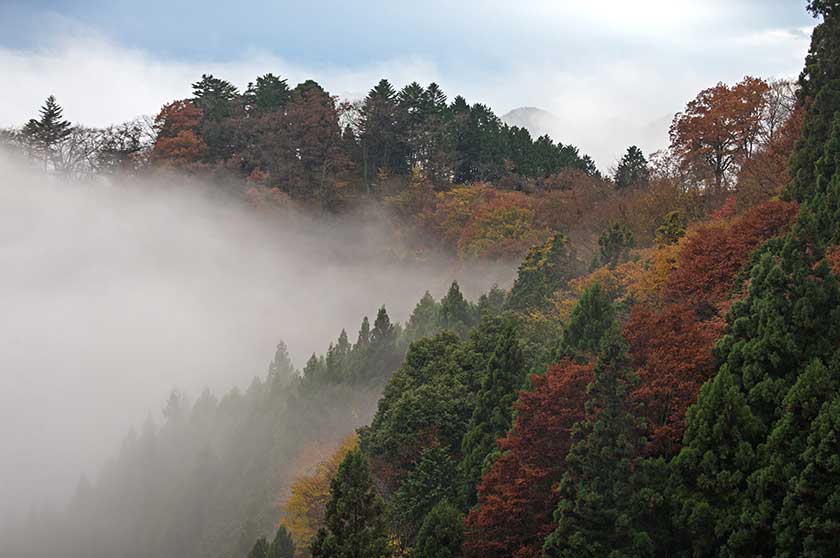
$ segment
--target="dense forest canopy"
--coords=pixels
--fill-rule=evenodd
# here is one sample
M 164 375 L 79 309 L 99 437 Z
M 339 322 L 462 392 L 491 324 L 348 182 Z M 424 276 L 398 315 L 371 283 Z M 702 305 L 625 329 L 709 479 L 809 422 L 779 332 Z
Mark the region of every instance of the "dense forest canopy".
M 12 556 L 202 556 L 224 558 L 362 558 L 831 557 L 840 555 L 840 95 L 840 2 L 811 0 L 806 8 L 817 19 L 803 71 L 796 81 L 746 76 L 734 83 L 709 84 L 672 117 L 668 146 L 649 155 L 633 144 L 607 173 L 576 148 L 502 122 L 489 107 L 446 96 L 435 83 L 397 88 L 383 78 L 358 102 L 341 101 L 310 79 L 293 87 L 279 75 L 263 74 L 243 90 L 209 73 L 192 84 L 193 97 L 168 102 L 154 118 L 97 131 L 71 124 L 52 95 L 32 121 L 4 133 L 3 142 L 62 184 L 90 176 L 120 176 L 140 192 L 150 177 L 188 177 L 207 191 L 224 193 L 259 218 L 282 221 L 297 211 L 326 226 L 363 209 L 387 216 L 377 231 L 401 241 L 387 256 L 405 266 L 442 257 L 453 267 L 500 265 L 516 270 L 509 282 L 467 291 L 455 280 L 441 293 L 425 292 L 401 324 L 380 303 L 372 306 L 353 331 L 340 330 L 297 369 L 280 339 L 266 375 L 219 397 L 207 390 L 192 402 L 175 390 L 164 403 L 163 419 L 132 430 L 96 479 L 82 478 L 67 509 L 38 511 L 0 531 L 0 554 Z

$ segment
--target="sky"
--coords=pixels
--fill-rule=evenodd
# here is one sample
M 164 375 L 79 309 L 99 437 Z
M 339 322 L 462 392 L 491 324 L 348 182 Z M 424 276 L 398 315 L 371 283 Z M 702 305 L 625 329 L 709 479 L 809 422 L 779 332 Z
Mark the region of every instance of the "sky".
M 649 153 L 665 146 L 669 121 L 697 92 L 720 81 L 732 83 L 749 74 L 767 78 L 795 77 L 802 65 L 814 20 L 806 13 L 804 0 L 603 0 L 599 2 L 465 0 L 404 2 L 327 0 L 303 2 L 260 0 L 235 3 L 212 0 L 145 0 L 0 0 L 0 74 L 10 87 L 0 88 L 0 126 L 18 125 L 30 118 L 47 95 L 56 94 L 69 120 L 89 125 L 103 125 L 157 112 L 163 102 L 189 96 L 191 83 L 208 71 L 242 86 L 267 71 L 287 77 L 292 84 L 313 78 L 339 97 L 360 98 L 379 78 L 386 77 L 399 87 L 415 80 L 425 84 L 435 80 L 451 98 L 461 93 L 471 102 L 487 103 L 500 115 L 520 106 L 533 106 L 552 112 L 557 118 L 551 129 L 555 140 L 573 144 L 592 155 L 601 169 L 608 169 L 631 143 Z

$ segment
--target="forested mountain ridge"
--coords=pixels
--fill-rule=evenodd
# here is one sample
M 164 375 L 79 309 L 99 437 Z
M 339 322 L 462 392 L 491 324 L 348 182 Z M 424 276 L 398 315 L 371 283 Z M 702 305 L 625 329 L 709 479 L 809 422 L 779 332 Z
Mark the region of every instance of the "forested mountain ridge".
M 700 92 L 672 122 L 670 149 L 651 159 L 632 146 L 606 180 L 583 158 L 545 170 L 527 156 L 510 168 L 506 156 L 467 149 L 456 160 L 431 156 L 436 127 L 418 133 L 424 147 L 396 154 L 387 134 L 346 133 L 362 170 L 347 182 L 356 194 L 343 196 L 340 172 L 323 152 L 289 170 L 281 154 L 243 161 L 253 128 L 231 155 L 236 117 L 220 117 L 224 131 L 210 128 L 205 115 L 228 109 L 241 95 L 209 75 L 196 85 L 196 98 L 164 107 L 150 161 L 194 174 L 232 173 L 257 207 L 305 202 L 318 211 L 337 211 L 356 195 L 372 198 L 398 215 L 400 231 L 423 232 L 461 258 L 521 258 L 511 289 L 493 289 L 471 303 L 455 283 L 440 301 L 426 293 L 405 325 L 393 324 L 384 308 L 362 321 L 354 342 L 345 332 L 297 373 L 281 344 L 267 377 L 218 401 L 207 392 L 188 409 L 176 393 L 166 405 L 166 424 L 129 436 L 118 458 L 93 486 L 82 482 L 68 514 L 33 518 L 26 532 L 53 532 L 40 550 L 30 537 L 10 539 L 18 555 L 43 555 L 43 547 L 77 555 L 269 557 L 438 557 L 837 556 L 840 477 L 840 247 L 840 6 L 836 1 L 812 0 L 808 9 L 820 19 L 803 72 L 796 85 L 748 77 L 734 85 L 718 84 Z M 331 105 L 314 84 L 290 90 L 265 76 L 243 96 L 255 107 L 288 102 Z M 380 81 L 360 109 L 362 121 L 372 125 L 394 92 Z M 431 96 L 428 89 L 408 86 L 398 97 Z M 468 108 L 467 122 L 487 116 L 478 104 Z M 456 100 L 447 110 L 457 115 L 467 104 Z M 227 100 L 221 107 L 206 100 L 217 93 Z M 552 156 L 563 158 L 566 147 L 551 145 Z M 517 132 L 502 127 L 510 147 Z M 263 145 L 284 147 L 285 135 Z

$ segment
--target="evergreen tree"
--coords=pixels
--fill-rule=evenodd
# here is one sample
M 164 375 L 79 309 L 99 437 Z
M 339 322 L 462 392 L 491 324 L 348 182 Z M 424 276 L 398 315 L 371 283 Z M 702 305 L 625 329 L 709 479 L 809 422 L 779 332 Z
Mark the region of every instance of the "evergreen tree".
M 526 373 L 522 351 L 516 333 L 515 322 L 508 317 L 502 327 L 498 343 L 489 361 L 487 370 L 478 393 L 476 405 L 467 431 L 462 442 L 463 460 L 460 465 L 465 484 L 463 493 L 465 502 L 471 507 L 475 502 L 475 488 L 488 462 L 496 452 L 496 440 L 506 434 L 510 427 L 513 419 L 513 404 L 516 399 L 518 390 L 522 387 Z
M 647 532 L 640 528 L 635 520 L 636 510 L 632 509 L 632 501 L 635 490 L 632 482 L 633 461 L 640 447 L 639 422 L 627 409 L 627 395 L 634 382 L 634 377 L 626 362 L 626 347 L 615 322 L 603 339 L 598 363 L 595 368 L 595 379 L 588 389 L 587 418 L 573 427 L 571 448 L 566 458 L 567 468 L 559 487 L 560 500 L 555 515 L 558 528 L 545 540 L 544 551 L 546 557 L 591 558 L 607 556 L 613 558 L 653 556 L 653 542 Z
M 256 84 L 249 84 L 247 96 L 249 95 L 254 107 L 258 110 L 265 111 L 276 110 L 285 106 L 291 100 L 291 91 L 288 86 L 286 79 L 282 79 L 270 73 L 257 77 Z
M 247 558 L 269 558 L 269 544 L 265 537 L 261 537 L 256 540 L 254 545 L 249 552 Z
M 268 376 L 270 381 L 284 383 L 298 374 L 294 367 L 286 344 L 281 340 L 277 345 L 275 355 L 273 360 L 269 366 Z
M 543 244 L 531 248 L 518 269 L 517 275 L 510 293 L 508 304 L 511 309 L 522 311 L 544 307 L 548 302 L 550 296 L 558 289 L 567 285 L 569 280 L 578 274 L 579 266 L 573 250 L 569 247 L 568 238 L 561 234 L 555 234 Z
M 615 323 L 616 315 L 614 307 L 606 292 L 598 283 L 594 283 L 580 297 L 572 312 L 562 338 L 558 358 L 566 357 L 584 360 L 598 353 L 604 336 Z
M 365 457 L 358 448 L 349 452 L 340 465 L 337 473 L 331 484 L 330 497 L 325 513 L 324 524 L 311 544 L 311 553 L 313 558 L 385 558 L 390 555 L 387 532 L 385 526 L 382 500 L 376 492 Z
M 59 163 L 58 147 L 72 132 L 71 123 L 63 118 L 63 109 L 57 102 L 54 96 L 50 95 L 41 108 L 39 119 L 30 119 L 24 127 L 22 133 L 24 140 L 36 154 L 43 158 L 45 169 L 50 161 L 57 167 Z
M 453 281 L 445 297 L 441 298 L 439 317 L 441 328 L 450 330 L 462 337 L 466 335 L 469 329 L 473 324 L 471 305 L 465 298 L 461 292 L 457 281 Z
M 822 154 L 824 145 L 828 136 L 835 113 L 840 110 L 840 10 L 836 10 L 836 0 L 812 0 L 807 7 L 815 17 L 823 17 L 823 21 L 812 31 L 810 49 L 805 62 L 805 66 L 799 78 L 799 101 L 806 108 L 800 136 L 791 159 L 790 173 L 793 178 L 786 192 L 800 202 L 808 198 L 816 183 L 815 164 Z
M 424 295 L 415 307 L 409 319 L 405 329 L 406 337 L 409 342 L 427 337 L 430 337 L 438 332 L 440 328 L 439 323 L 439 318 L 440 306 L 427 290 Z
M 684 216 L 681 211 L 675 210 L 666 214 L 662 223 L 657 227 L 655 235 L 656 241 L 658 245 L 668 245 L 675 244 L 686 234 L 686 221 Z
M 461 550 L 463 539 L 463 516 L 449 501 L 443 500 L 434 507 L 425 518 L 418 534 L 416 546 L 412 555 L 418 558 L 460 558 L 462 554 Z
M 295 547 L 291 535 L 285 526 L 281 525 L 277 530 L 274 538 L 268 550 L 267 558 L 293 558 Z
M 237 88 L 227 81 L 217 78 L 212 75 L 204 74 L 200 80 L 192 85 L 193 91 L 193 102 L 202 112 L 203 117 L 199 129 L 200 135 L 207 146 L 206 159 L 210 162 L 225 160 L 233 154 L 235 137 L 229 120 L 235 113 L 239 96 Z
M 779 469 L 768 462 L 767 442 L 774 428 L 784 421 L 784 401 L 797 379 L 815 359 L 826 363 L 840 335 L 840 286 L 821 260 L 819 232 L 813 230 L 813 216 L 806 206 L 788 238 L 769 243 L 751 270 L 748 297 L 734 305 L 728 318 L 729 332 L 717 346 L 718 359 L 722 364 L 715 379 L 702 388 L 696 404 L 689 410 L 683 450 L 673 460 L 679 507 L 678 524 L 690 534 L 694 554 L 703 555 L 720 551 L 735 555 L 772 555 L 775 538 L 772 525 L 781 503 L 779 487 L 788 484 L 784 478 L 773 479 L 767 472 Z
M 613 223 L 600 237 L 598 242 L 600 249 L 599 256 L 594 259 L 592 268 L 605 265 L 611 267 L 628 259 L 630 250 L 635 244 L 634 236 L 624 223 Z
M 399 143 L 399 136 L 396 92 L 391 84 L 383 78 L 368 94 L 364 100 L 361 110 L 360 138 L 362 150 L 362 157 L 363 177 L 368 193 L 370 193 L 372 180 L 381 170 L 385 169 L 398 172 L 403 171 L 404 160 L 400 159 L 402 149 Z
M 641 150 L 636 146 L 630 146 L 618 164 L 614 174 L 614 181 L 617 188 L 623 188 L 636 185 L 646 185 L 650 177 L 650 171 L 647 160 Z
M 425 449 L 421 454 L 419 461 L 393 495 L 390 504 L 392 522 L 403 544 L 410 546 L 414 544 L 414 539 L 425 517 L 436 504 L 444 500 L 454 501 L 457 497 L 457 474 L 456 465 L 450 457 L 446 449 L 438 446 Z

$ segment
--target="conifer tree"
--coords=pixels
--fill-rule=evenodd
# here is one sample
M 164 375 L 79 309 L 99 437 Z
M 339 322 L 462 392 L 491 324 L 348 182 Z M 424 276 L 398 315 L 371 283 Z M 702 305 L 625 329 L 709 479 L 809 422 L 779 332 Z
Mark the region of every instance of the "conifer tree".
M 406 336 L 409 342 L 426 337 L 430 337 L 439 331 L 439 305 L 427 290 L 424 295 L 415 307 L 409 319 L 405 329 Z
M 445 297 L 441 299 L 439 316 L 440 324 L 443 329 L 448 329 L 456 333 L 461 336 L 465 336 L 471 325 L 473 325 L 471 305 L 465 298 L 461 292 L 457 281 L 453 281 Z
M 795 150 L 791 158 L 790 174 L 793 178 L 787 190 L 788 195 L 801 202 L 807 199 L 815 186 L 816 180 L 815 164 L 822 154 L 824 145 L 828 136 L 835 113 L 840 110 L 840 12 L 837 8 L 836 0 L 811 0 L 808 5 L 809 11 L 816 17 L 822 17 L 823 21 L 815 27 L 812 33 L 810 49 L 805 62 L 805 66 L 799 78 L 799 102 L 806 108 L 800 136 L 796 143 Z
M 293 558 L 295 547 L 291 535 L 286 527 L 281 525 L 277 530 L 274 538 L 268 550 L 267 558 Z
M 623 188 L 634 185 L 644 185 L 648 182 L 650 175 L 650 171 L 647 160 L 641 150 L 634 145 L 629 147 L 618 164 L 614 176 L 614 181 L 617 188 Z
M 561 234 L 556 234 L 551 237 L 542 245 L 535 246 L 529 250 L 518 269 L 517 275 L 510 293 L 508 304 L 511 309 L 520 311 L 544 307 L 548 302 L 548 297 L 558 289 L 566 285 L 570 279 L 576 276 L 579 270 L 579 266 L 574 253 L 569 245 L 567 237 Z
M 517 337 L 515 324 L 512 319 L 507 319 L 503 326 L 498 343 L 488 365 L 487 371 L 477 396 L 476 406 L 471 419 L 469 427 L 462 441 L 463 460 L 461 466 L 465 487 L 463 492 L 465 502 L 470 506 L 475 503 L 475 488 L 486 465 L 488 458 L 497 451 L 496 440 L 505 435 L 511 426 L 513 415 L 512 407 L 517 395 L 517 391 L 522 387 L 526 372 L 521 348 Z
M 600 249 L 599 255 L 593 262 L 592 268 L 603 265 L 613 267 L 628 258 L 630 249 L 634 246 L 635 242 L 633 233 L 627 227 L 625 223 L 613 223 L 600 237 L 598 242 Z
M 445 449 L 439 446 L 434 446 L 423 451 L 417 464 L 393 495 L 390 503 L 392 522 L 403 544 L 410 546 L 414 544 L 414 539 L 425 517 L 437 503 L 444 500 L 453 501 L 457 498 L 457 473 L 456 466 Z
M 586 408 L 587 418 L 575 426 L 572 433 L 572 446 L 566 458 L 567 468 L 559 487 L 560 500 L 555 515 L 558 528 L 545 540 L 544 555 L 551 558 L 593 558 L 607 556 L 612 558 L 653 556 L 653 542 L 648 533 L 637 525 L 632 501 L 635 490 L 632 483 L 633 461 L 640 447 L 639 422 L 627 409 L 627 395 L 634 382 L 634 377 L 626 362 L 626 346 L 617 325 L 613 325 L 603 338 L 593 383 L 589 387 Z
M 254 545 L 249 552 L 247 558 L 268 558 L 269 547 L 269 543 L 265 537 L 261 537 L 256 540 Z
M 615 322 L 616 316 L 615 309 L 605 290 L 596 282 L 583 293 L 573 309 L 562 338 L 558 356 L 582 360 L 597 355 L 600 349 L 602 339 Z
M 388 536 L 385 525 L 382 499 L 376 492 L 365 457 L 360 450 L 354 449 L 349 452 L 340 465 L 337 473 L 331 484 L 330 497 L 326 510 L 324 524 L 312 542 L 311 553 L 313 558 L 385 558 L 389 556 Z
M 22 134 L 27 144 L 43 159 L 45 168 L 51 160 L 54 165 L 58 165 L 57 152 L 57 147 L 72 133 L 70 121 L 63 120 L 63 109 L 57 102 L 54 96 L 50 95 L 41 108 L 39 119 L 30 119 L 23 129 Z
M 460 512 L 446 500 L 442 500 L 426 516 L 418 534 L 417 543 L 412 555 L 418 558 L 460 558 L 462 554 L 461 550 L 463 538 L 463 518 Z

